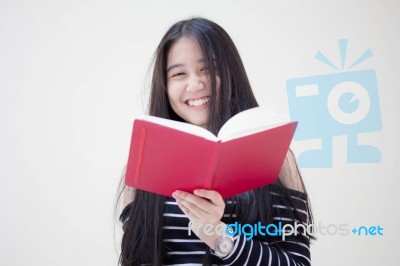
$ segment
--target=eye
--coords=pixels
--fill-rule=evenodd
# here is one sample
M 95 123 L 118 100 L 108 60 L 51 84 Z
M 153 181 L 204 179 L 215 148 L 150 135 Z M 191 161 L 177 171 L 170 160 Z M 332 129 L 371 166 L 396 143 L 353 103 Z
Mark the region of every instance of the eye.
M 173 77 L 177 77 L 185 75 L 185 73 L 183 72 L 177 72 L 179 73 L 175 73 L 171 76 Z

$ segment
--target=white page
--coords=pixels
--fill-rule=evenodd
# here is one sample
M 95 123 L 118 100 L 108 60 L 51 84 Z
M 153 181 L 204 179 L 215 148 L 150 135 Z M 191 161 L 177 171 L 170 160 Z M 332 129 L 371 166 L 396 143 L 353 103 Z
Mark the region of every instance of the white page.
M 216 136 L 209 131 L 199 126 L 188 123 L 175 121 L 173 120 L 146 115 L 144 115 L 138 118 L 139 120 L 143 120 L 171 128 L 207 139 L 212 141 L 216 141 L 220 140 L 225 142 L 237 138 L 256 133 L 272 127 L 290 122 L 289 117 L 278 113 L 274 107 L 264 107 L 257 107 L 246 110 L 237 114 L 231 118 L 223 125 L 218 134 L 218 136 Z
M 230 140 L 259 132 L 280 125 L 290 122 L 288 115 L 279 114 L 274 107 L 268 106 L 263 106 L 246 110 L 237 114 L 227 121 L 223 127 L 220 130 L 217 138 L 225 142 Z
M 139 120 L 143 120 L 151 122 L 157 124 L 165 126 L 171 128 L 194 135 L 213 141 L 217 141 L 217 137 L 209 131 L 199 126 L 188 123 L 175 121 L 173 120 L 146 115 L 145 115 L 138 118 Z

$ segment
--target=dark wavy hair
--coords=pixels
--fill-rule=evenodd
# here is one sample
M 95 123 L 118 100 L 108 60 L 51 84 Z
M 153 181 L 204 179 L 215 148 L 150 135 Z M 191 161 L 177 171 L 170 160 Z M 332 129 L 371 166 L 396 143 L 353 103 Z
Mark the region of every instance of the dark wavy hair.
M 216 134 L 225 122 L 234 115 L 242 111 L 258 106 L 249 82 L 243 63 L 233 42 L 225 30 L 214 22 L 203 18 L 196 17 L 178 22 L 171 26 L 163 37 L 156 50 L 153 61 L 154 66 L 152 76 L 149 107 L 149 114 L 155 116 L 181 121 L 182 120 L 172 109 L 169 103 L 167 92 L 167 80 L 166 71 L 168 54 L 173 44 L 182 37 L 189 37 L 196 41 L 201 49 L 205 65 L 208 69 L 211 92 L 211 97 L 207 127 L 208 130 Z M 124 232 L 121 245 L 120 264 L 124 266 L 141 264 L 162 265 L 165 253 L 162 240 L 162 234 L 164 203 L 166 197 L 137 189 L 129 212 L 121 216 Z M 240 223 L 256 223 L 260 220 L 263 224 L 272 223 L 273 204 L 271 194 L 272 186 L 267 186 L 239 195 L 229 200 L 236 201 L 237 205 L 225 222 L 230 223 L 235 221 L 231 218 L 236 213 L 236 221 Z M 294 206 L 284 185 L 279 181 L 273 186 L 279 186 L 278 190 L 287 198 L 287 205 Z M 202 264 L 211 265 L 212 258 L 208 250 Z M 311 220 L 305 221 L 294 211 L 294 218 L 308 224 Z M 217 98 L 217 76 L 221 82 Z M 263 241 L 275 241 L 274 237 L 268 236 Z M 312 217 L 310 210 L 308 217 Z

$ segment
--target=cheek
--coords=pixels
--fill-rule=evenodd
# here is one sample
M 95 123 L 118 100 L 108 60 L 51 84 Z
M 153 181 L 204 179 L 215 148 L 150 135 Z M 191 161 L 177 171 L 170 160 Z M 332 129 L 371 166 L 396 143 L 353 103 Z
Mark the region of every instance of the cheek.
M 171 105 L 175 104 L 174 103 L 174 102 L 179 101 L 180 95 L 179 91 L 176 87 L 168 85 L 167 89 L 167 93 L 168 99 Z

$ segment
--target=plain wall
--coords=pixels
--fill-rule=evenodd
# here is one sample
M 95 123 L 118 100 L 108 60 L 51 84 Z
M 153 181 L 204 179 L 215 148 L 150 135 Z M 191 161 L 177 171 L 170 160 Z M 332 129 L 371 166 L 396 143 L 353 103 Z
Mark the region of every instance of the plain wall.
M 114 208 L 117 188 L 127 159 L 133 118 L 146 112 L 148 89 L 147 70 L 157 44 L 169 26 L 180 19 L 200 15 L 217 22 L 231 35 L 241 54 L 257 98 L 262 105 L 275 104 L 282 112 L 289 113 L 286 85 L 286 80 L 299 77 L 337 73 L 344 70 L 335 70 L 314 59 L 316 52 L 321 51 L 335 63 L 340 64 L 338 39 L 348 39 L 348 60 L 353 61 L 368 48 L 374 55 L 353 70 L 374 69 L 377 75 L 378 89 L 383 128 L 379 131 L 363 134 L 360 139 L 378 148 L 382 155 L 381 162 L 352 164 L 346 162 L 346 137 L 334 137 L 333 142 L 333 166 L 328 168 L 301 168 L 302 173 L 312 202 L 316 223 L 328 224 L 348 224 L 351 230 L 354 226 L 380 226 L 384 228 L 384 236 L 320 235 L 312 245 L 312 260 L 314 265 L 394 265 L 400 263 L 396 248 L 399 193 L 399 174 L 395 167 L 399 165 L 399 90 L 398 86 L 400 53 L 400 37 L 398 33 L 400 4 L 396 0 L 372 1 L 357 0 L 319 1 L 267 1 L 211 0 L 193 1 L 174 0 L 164 1 L 118 1 L 90 0 L 46 1 L 0 0 L 0 265 L 117 265 L 120 230 L 114 228 Z M 307 148 L 303 143 L 294 141 L 292 147 L 296 154 Z

